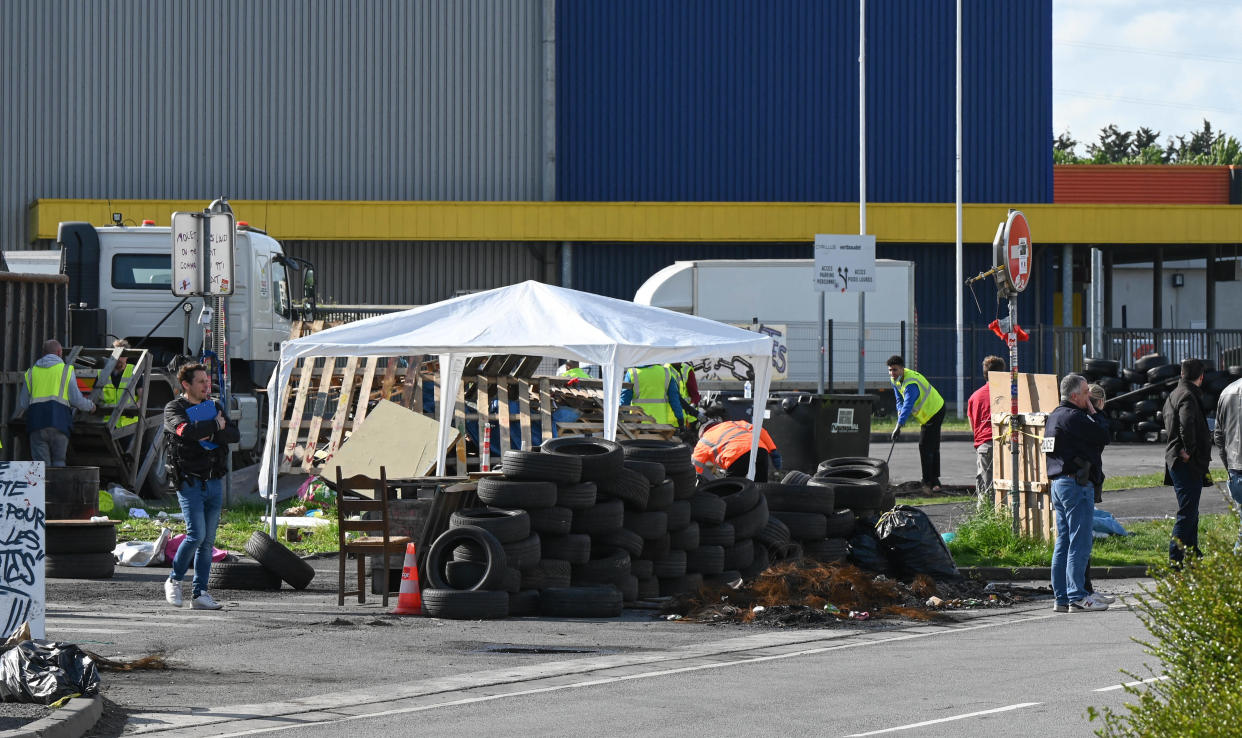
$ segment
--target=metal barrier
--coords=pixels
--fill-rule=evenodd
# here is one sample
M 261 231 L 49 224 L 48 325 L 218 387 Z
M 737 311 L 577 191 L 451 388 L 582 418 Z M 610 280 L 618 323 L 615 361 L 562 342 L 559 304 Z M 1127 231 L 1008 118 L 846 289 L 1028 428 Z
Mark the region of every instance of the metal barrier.
M 12 436 L 7 424 L 16 409 L 19 390 L 25 371 L 40 358 L 44 340 L 55 338 L 63 344 L 68 344 L 68 277 L 63 275 L 21 274 L 0 271 L 0 441 L 5 447 L 0 451 L 0 459 L 9 459 L 13 449 Z

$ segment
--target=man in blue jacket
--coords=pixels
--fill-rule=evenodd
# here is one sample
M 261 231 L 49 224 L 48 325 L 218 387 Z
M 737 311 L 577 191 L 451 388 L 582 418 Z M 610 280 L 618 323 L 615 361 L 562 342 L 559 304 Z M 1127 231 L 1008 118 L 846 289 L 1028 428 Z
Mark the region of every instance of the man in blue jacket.
M 1068 374 L 1060 382 L 1061 403 L 1047 417 L 1042 448 L 1046 455 L 1048 477 L 1051 481 L 1053 507 L 1056 513 L 1057 535 L 1052 558 L 1051 573 L 1056 612 L 1086 612 L 1106 610 L 1109 604 L 1085 590 L 1085 575 L 1093 543 L 1094 497 L 1096 488 L 1103 482 L 1102 450 L 1109 442 L 1108 423 L 1091 400 L 1087 380 L 1079 374 Z

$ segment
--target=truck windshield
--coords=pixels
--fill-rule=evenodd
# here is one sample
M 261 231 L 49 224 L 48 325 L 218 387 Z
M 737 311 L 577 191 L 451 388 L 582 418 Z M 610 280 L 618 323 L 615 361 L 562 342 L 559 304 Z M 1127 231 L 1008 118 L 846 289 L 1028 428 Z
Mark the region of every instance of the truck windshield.
M 291 301 L 287 273 L 285 265 L 273 260 L 272 267 L 273 288 L 272 293 L 274 312 L 282 317 L 287 319 L 291 317 Z
M 115 254 L 112 260 L 112 272 L 111 281 L 113 289 L 171 290 L 171 256 L 166 254 Z

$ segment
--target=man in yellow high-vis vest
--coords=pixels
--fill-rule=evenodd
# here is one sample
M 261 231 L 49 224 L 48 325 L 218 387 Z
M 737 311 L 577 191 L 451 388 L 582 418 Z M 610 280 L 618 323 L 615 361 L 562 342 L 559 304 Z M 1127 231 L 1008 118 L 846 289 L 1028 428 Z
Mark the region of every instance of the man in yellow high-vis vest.
M 657 423 L 675 426 L 680 430 L 684 424 L 678 383 L 670 370 L 665 365 L 648 365 L 629 369 L 625 372 L 625 381 L 632 385 L 632 389 L 623 389 L 620 400 L 621 405 L 633 404 L 639 407 Z
M 896 395 L 897 424 L 891 437 L 895 440 L 900 436 L 902 426 L 911 418 L 921 425 L 919 445 L 919 451 L 923 484 L 934 492 L 940 492 L 940 446 L 941 430 L 945 414 L 945 404 L 943 398 L 924 376 L 911 369 L 907 369 L 901 356 L 895 355 L 886 360 L 891 384 Z
M 19 390 L 18 410 L 25 413 L 25 417 L 32 459 L 52 466 L 65 467 L 73 408 L 92 413 L 96 406 L 80 393 L 72 367 L 65 364 L 62 358 L 62 347 L 58 341 L 51 339 L 42 344 L 43 356 L 26 372 Z
M 126 356 L 122 355 L 117 361 L 110 376 L 100 379 L 104 382 L 100 393 L 101 406 L 111 409 L 116 407 L 125 395 L 126 389 L 134 373 L 134 368 Z M 117 423 L 118 428 L 138 422 L 135 414 L 119 416 Z M 129 348 L 128 342 L 123 339 L 119 339 L 113 342 L 113 348 Z M 125 404 L 124 410 L 131 410 L 135 407 L 132 399 Z

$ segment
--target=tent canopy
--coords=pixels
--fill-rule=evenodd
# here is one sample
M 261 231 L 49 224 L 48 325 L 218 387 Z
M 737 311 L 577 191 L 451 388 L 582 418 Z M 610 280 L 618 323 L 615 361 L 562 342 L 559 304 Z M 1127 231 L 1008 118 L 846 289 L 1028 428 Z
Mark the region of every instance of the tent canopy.
M 626 367 L 741 356 L 754 367 L 755 410 L 750 475 L 753 479 L 764 400 L 770 387 L 772 342 L 770 337 L 703 318 L 532 281 L 521 283 L 339 326 L 283 343 L 278 366 L 269 383 L 269 419 L 261 482 L 264 495 L 275 486 L 280 420 L 277 415 L 297 360 L 319 357 L 431 354 L 439 356 L 443 398 L 456 398 L 466 358 L 497 354 L 522 354 L 574 360 L 601 366 L 605 398 L 619 398 Z M 444 455 L 455 407 L 452 401 L 441 402 L 440 474 L 444 474 Z M 606 439 L 615 439 L 618 415 L 617 402 L 604 402 Z

